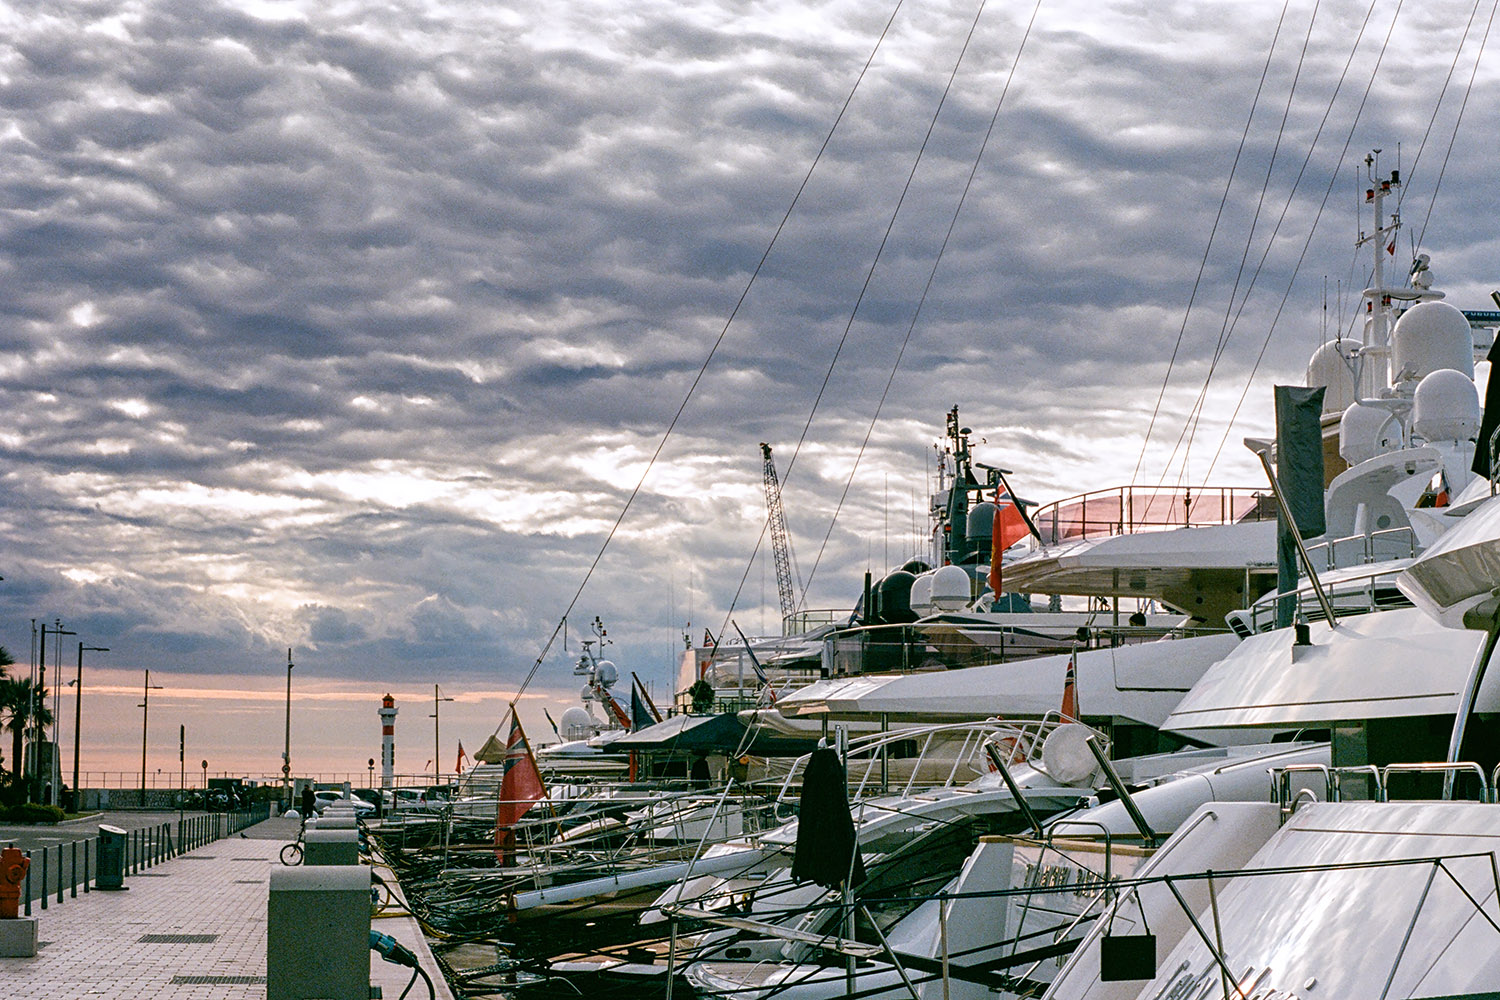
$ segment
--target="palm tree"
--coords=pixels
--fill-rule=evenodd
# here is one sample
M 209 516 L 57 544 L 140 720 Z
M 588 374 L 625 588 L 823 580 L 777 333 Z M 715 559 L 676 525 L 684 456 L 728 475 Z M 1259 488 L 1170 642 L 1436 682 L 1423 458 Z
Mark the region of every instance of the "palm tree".
M 38 688 L 32 679 L 7 678 L 0 680 L 0 710 L 8 711 L 8 718 L 3 727 L 12 733 L 12 774 L 19 780 L 21 776 L 22 750 L 23 739 L 29 738 L 53 722 L 53 716 L 47 705 L 47 692 L 45 688 Z

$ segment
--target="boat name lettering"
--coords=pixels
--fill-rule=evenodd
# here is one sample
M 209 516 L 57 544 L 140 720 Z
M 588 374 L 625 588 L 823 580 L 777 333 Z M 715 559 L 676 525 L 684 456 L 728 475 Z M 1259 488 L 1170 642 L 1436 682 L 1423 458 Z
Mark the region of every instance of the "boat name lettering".
M 1182 962 L 1173 973 L 1165 986 L 1154 995 L 1150 1000 L 1202 1000 L 1221 989 L 1220 969 L 1211 959 L 1201 971 L 1194 973 L 1186 961 Z M 1268 986 L 1244 995 L 1244 1000 L 1303 1000 L 1298 994 Z M 1240 980 L 1242 986 L 1257 984 L 1269 975 L 1270 968 L 1263 970 L 1257 976 L 1253 967 Z
M 1091 871 L 1063 865 L 1043 865 L 1027 863 L 1024 881 L 1025 887 L 1029 889 L 1065 889 L 1071 886 L 1075 895 L 1084 896 L 1096 895 L 1103 887 L 1105 883 L 1104 877 Z

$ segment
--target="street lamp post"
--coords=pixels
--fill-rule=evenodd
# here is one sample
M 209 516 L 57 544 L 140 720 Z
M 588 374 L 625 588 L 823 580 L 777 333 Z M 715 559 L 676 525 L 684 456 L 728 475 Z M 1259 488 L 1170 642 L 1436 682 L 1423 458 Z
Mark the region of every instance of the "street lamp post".
M 78 646 L 75 700 L 75 722 L 72 785 L 72 792 L 74 799 L 74 812 L 81 806 L 80 779 L 80 754 L 82 675 L 83 655 L 84 651 L 109 651 L 107 647 L 94 647 L 86 646 L 80 641 Z
M 45 731 L 38 723 L 38 708 L 45 709 L 45 650 L 48 627 L 44 621 L 41 628 L 37 662 L 38 669 L 33 686 L 29 694 L 28 723 L 32 729 L 30 772 L 33 778 L 32 787 L 28 788 L 28 799 L 36 799 L 43 786 L 40 764 L 41 748 L 45 738 Z M 60 619 L 56 619 L 51 631 L 54 636 L 59 637 L 58 652 L 61 647 L 60 636 L 72 636 L 77 634 L 61 627 Z
M 290 718 L 291 682 L 293 666 L 292 655 L 292 649 L 288 647 L 287 664 L 287 676 L 285 718 L 285 733 L 282 771 L 283 775 L 283 809 L 290 808 L 291 801 L 290 784 Z
M 435 772 L 435 779 L 441 775 L 441 759 L 439 719 L 439 702 L 453 702 L 453 697 L 440 696 L 440 688 L 439 684 L 434 684 L 434 712 L 432 716 L 434 720 L 434 730 L 435 750 L 433 759 Z
M 141 705 L 143 713 L 142 762 L 140 804 L 144 808 L 147 803 L 147 738 L 149 711 L 149 691 L 154 689 L 160 690 L 163 686 L 150 684 L 150 672 L 148 667 L 145 671 L 145 678 L 143 690 L 143 701 Z

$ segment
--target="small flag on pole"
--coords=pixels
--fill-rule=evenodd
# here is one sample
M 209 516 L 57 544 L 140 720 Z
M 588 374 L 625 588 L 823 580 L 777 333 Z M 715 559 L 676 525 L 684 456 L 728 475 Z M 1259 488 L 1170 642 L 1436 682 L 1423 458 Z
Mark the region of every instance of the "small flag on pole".
M 1064 683 L 1061 707 L 1061 714 L 1064 721 L 1073 722 L 1079 722 L 1079 716 L 1076 675 L 1077 653 L 1076 648 L 1070 656 L 1066 669 Z
M 458 751 L 455 766 L 455 773 L 462 774 L 467 756 L 460 740 L 458 743 Z
M 512 865 L 515 839 L 514 827 L 533 804 L 546 796 L 546 789 L 516 712 L 513 706 L 511 710 L 512 724 L 506 747 L 494 837 L 497 860 L 503 865 Z

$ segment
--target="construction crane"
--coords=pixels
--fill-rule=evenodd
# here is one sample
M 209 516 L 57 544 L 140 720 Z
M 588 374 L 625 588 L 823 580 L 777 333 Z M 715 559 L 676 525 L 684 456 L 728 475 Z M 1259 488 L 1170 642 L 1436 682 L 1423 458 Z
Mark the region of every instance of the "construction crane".
M 780 487 L 769 444 L 762 442 L 760 446 L 763 459 L 763 479 L 768 511 L 768 522 L 771 535 L 781 610 L 784 622 L 795 612 L 797 603 L 792 578 L 790 541 L 783 514 Z

